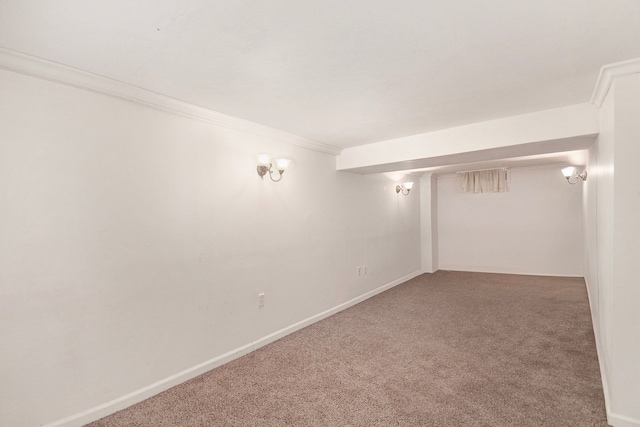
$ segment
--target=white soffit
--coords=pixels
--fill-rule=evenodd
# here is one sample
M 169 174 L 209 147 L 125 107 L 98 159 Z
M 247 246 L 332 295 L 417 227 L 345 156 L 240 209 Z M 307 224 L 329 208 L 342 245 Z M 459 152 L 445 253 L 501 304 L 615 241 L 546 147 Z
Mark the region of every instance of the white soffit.
M 416 169 L 517 157 L 577 150 L 586 148 L 592 144 L 599 131 L 598 109 L 592 104 L 584 103 L 571 106 L 504 118 L 423 134 L 344 149 L 337 159 L 337 170 L 361 173 L 374 173 Z
M 506 139 L 512 139 L 513 145 L 500 145 L 482 150 L 469 150 L 465 152 L 457 152 L 455 147 L 459 144 L 438 144 L 438 135 L 449 133 L 457 134 L 455 128 L 433 133 L 436 137 L 428 143 L 440 145 L 441 150 L 435 154 L 427 157 L 416 154 L 415 144 L 425 143 L 417 139 L 429 140 L 429 135 L 416 135 L 406 138 L 346 149 L 338 162 L 338 169 L 361 173 L 426 173 L 446 174 L 461 169 L 475 168 L 480 169 L 499 167 L 528 167 L 549 164 L 553 165 L 584 164 L 586 150 L 593 142 L 597 134 L 595 124 L 596 117 L 581 116 L 576 109 L 576 114 L 571 114 L 579 119 L 576 124 L 585 126 L 581 136 L 577 128 L 565 129 L 566 117 L 558 116 L 553 122 L 562 126 L 559 131 L 571 136 L 553 140 L 542 140 L 529 133 L 530 143 L 523 143 L 517 139 L 527 134 L 522 122 L 516 125 L 507 123 L 515 118 L 504 118 L 491 122 L 469 125 L 462 128 L 471 129 L 477 127 L 473 132 L 482 135 L 490 134 L 498 140 L 503 140 L 503 135 L 507 129 L 517 129 L 519 136 L 511 135 Z M 595 107 L 600 108 L 615 78 L 640 73 L 640 58 L 602 66 L 590 101 Z M 547 127 L 551 122 L 543 120 L 539 113 L 524 115 L 534 127 Z M 405 160 L 400 161 L 396 158 L 405 155 Z M 451 152 L 442 152 L 443 147 Z M 584 108 L 576 104 L 577 109 Z M 414 143 L 406 144 L 413 139 Z M 363 162 L 368 157 L 368 163 Z M 350 154 L 356 152 L 355 157 Z M 389 161 L 395 157 L 396 161 Z

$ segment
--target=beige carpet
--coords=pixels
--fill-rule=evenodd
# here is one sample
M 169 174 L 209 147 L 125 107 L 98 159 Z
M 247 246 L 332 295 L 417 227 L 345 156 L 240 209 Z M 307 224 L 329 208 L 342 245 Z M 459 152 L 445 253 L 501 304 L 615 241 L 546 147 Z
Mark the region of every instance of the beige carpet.
M 442 272 L 423 275 L 219 368 L 90 425 L 101 426 L 606 426 L 603 395 L 585 286 L 583 279 L 454 272 Z

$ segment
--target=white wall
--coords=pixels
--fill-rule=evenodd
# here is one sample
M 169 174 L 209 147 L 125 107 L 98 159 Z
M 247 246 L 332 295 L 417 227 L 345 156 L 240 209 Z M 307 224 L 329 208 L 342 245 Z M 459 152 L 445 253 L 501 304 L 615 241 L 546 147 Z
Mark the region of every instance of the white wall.
M 560 172 L 560 167 L 545 168 L 515 169 L 511 171 L 510 191 L 503 193 L 463 193 L 456 175 L 445 175 L 438 178 L 438 217 L 439 269 L 450 270 L 566 276 L 583 276 L 582 237 L 582 195 L 581 184 L 569 185 Z
M 395 184 L 388 179 L 335 172 L 335 157 L 86 91 L 0 70 L 0 343 L 0 425 L 19 427 L 50 423 L 88 411 L 69 426 L 102 414 L 91 409 L 182 372 L 415 272 L 421 269 L 419 201 L 419 184 L 409 197 L 396 195 Z M 290 157 L 294 162 L 280 183 L 262 180 L 255 173 L 255 154 L 263 152 Z M 257 309 L 257 293 L 266 292 L 266 307 Z M 368 265 L 368 275 L 356 277 L 356 266 Z
M 612 391 L 611 410 L 633 420 L 640 427 L 640 309 L 640 279 L 638 265 L 640 258 L 640 180 L 637 172 L 640 153 L 640 74 L 634 74 L 616 79 L 615 85 L 615 113 L 614 154 L 615 162 L 614 185 L 614 228 L 613 239 L 615 244 L 614 253 L 614 305 L 611 315 L 613 326 L 611 330 L 611 361 L 613 368 L 611 372 Z
M 600 121 L 601 131 L 597 141 L 589 152 L 589 181 L 585 189 L 585 278 L 588 288 L 596 339 L 603 378 L 609 423 L 617 427 L 640 426 L 640 335 L 637 330 L 640 323 L 640 287 L 638 283 L 638 261 L 640 257 L 640 228 L 638 224 L 638 213 L 640 209 L 640 182 L 637 178 L 637 160 L 640 156 L 640 122 L 637 115 L 640 110 L 640 73 L 616 78 L 600 109 Z
M 613 307 L 613 276 L 614 242 L 613 237 L 614 215 L 613 203 L 614 197 L 614 155 L 613 151 L 614 131 L 614 109 L 612 91 L 602 105 L 600 116 L 601 131 L 596 142 L 589 150 L 588 179 L 584 186 L 584 211 L 585 279 L 588 291 L 601 369 L 607 402 L 609 398 L 607 388 L 610 364 L 610 346 L 609 339 L 612 325 L 611 318 Z

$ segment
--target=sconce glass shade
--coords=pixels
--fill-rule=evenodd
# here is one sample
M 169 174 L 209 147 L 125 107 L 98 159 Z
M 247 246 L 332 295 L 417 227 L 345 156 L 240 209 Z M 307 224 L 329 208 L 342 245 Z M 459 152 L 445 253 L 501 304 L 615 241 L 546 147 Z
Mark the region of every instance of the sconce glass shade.
M 568 178 L 574 175 L 576 170 L 576 168 L 572 166 L 570 166 L 562 169 L 562 173 L 565 178 Z
M 287 159 L 277 159 L 276 162 L 276 166 L 277 170 L 281 172 L 281 173 L 288 169 L 289 166 L 291 162 L 291 160 Z
M 406 182 L 402 185 L 408 190 L 410 190 L 413 186 L 413 182 Z
M 269 167 L 271 163 L 271 159 L 269 155 L 267 154 L 261 154 L 257 155 L 257 162 L 258 166 L 265 166 Z

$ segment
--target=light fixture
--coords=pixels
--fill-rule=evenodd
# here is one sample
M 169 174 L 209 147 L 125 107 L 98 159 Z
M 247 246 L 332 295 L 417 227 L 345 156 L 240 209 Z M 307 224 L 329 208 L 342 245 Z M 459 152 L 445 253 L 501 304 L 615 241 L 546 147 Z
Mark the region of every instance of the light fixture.
M 397 185 L 396 188 L 396 193 L 398 193 L 402 192 L 403 195 L 408 195 L 410 191 L 413 186 L 413 182 L 406 182 L 401 185 Z
M 562 173 L 567 180 L 570 184 L 575 184 L 578 182 L 578 178 L 582 180 L 582 181 L 586 181 L 587 177 L 587 171 L 585 170 L 579 174 L 577 172 L 575 167 L 571 166 L 562 169 Z
M 259 154 L 257 157 L 257 171 L 258 175 L 262 178 L 268 172 L 270 177 L 272 181 L 277 182 L 281 180 L 284 173 L 290 165 L 291 160 L 282 158 L 278 159 L 274 159 L 276 168 L 278 170 L 279 176 L 277 179 L 274 179 L 273 174 L 273 165 L 272 160 L 269 155 L 265 154 Z

